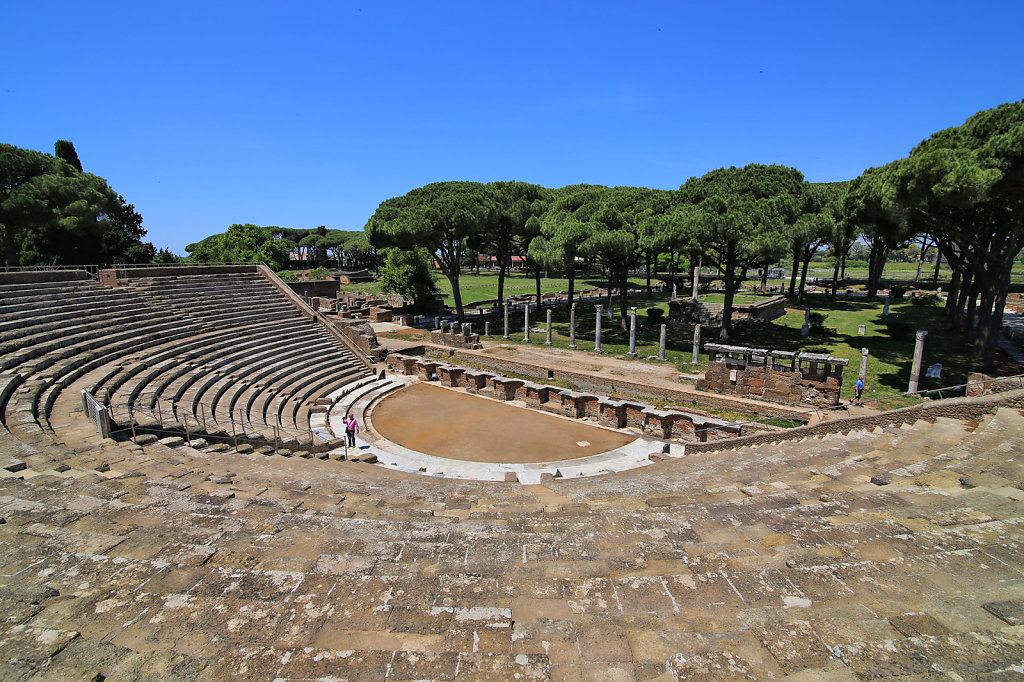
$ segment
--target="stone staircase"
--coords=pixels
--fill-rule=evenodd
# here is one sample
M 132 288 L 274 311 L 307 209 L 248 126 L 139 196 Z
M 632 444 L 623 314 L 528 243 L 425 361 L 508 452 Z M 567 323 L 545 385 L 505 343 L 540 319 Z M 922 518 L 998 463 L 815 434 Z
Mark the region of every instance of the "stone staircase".
M 228 679 L 503 680 L 880 679 L 1018 679 L 1024 657 L 1024 413 L 1003 406 L 975 422 L 950 418 L 683 456 L 619 474 L 527 485 L 443 479 L 396 472 L 380 466 L 226 448 L 101 440 L 81 414 L 77 388 L 88 386 L 142 402 L 181 391 L 184 412 L 207 395 L 220 415 L 241 408 L 254 420 L 301 418 L 302 404 L 321 389 L 280 377 L 273 348 L 292 354 L 288 341 L 303 328 L 288 321 L 223 328 L 184 316 L 176 339 L 140 341 L 121 356 L 116 341 L 96 347 L 81 364 L 56 375 L 27 363 L 5 373 L 2 452 L 22 465 L 0 471 L 0 680 L 213 680 Z M 39 380 L 59 385 L 71 376 L 49 407 Z M 305 367 L 313 386 L 324 367 Z

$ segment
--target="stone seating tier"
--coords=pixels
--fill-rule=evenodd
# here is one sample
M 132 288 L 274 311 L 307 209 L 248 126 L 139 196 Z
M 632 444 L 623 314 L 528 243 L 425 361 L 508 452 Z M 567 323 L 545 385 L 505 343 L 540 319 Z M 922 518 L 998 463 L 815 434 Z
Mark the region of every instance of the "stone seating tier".
M 1002 409 L 978 424 L 947 420 L 672 459 L 621 475 L 545 482 L 546 498 L 531 487 L 434 479 L 391 473 L 369 465 L 250 453 L 225 459 L 210 449 L 102 443 L 67 460 L 84 469 L 45 473 L 24 470 L 0 481 L 2 556 L 0 593 L 9 605 L 0 638 L 5 677 L 45 674 L 58 678 L 151 676 L 220 679 L 244 670 L 254 679 L 339 677 L 385 679 L 565 679 L 582 670 L 594 678 L 674 676 L 683 679 L 724 668 L 757 679 L 790 675 L 848 678 L 952 672 L 966 678 L 996 675 L 1021 657 L 1024 643 L 1012 615 L 1021 598 L 1012 578 L 1022 561 L 1014 551 L 1016 506 L 1004 486 L 1022 472 L 1004 454 L 1024 446 L 1024 418 L 1016 410 Z M 864 482 L 883 472 L 893 477 L 885 487 Z M 980 471 L 1003 466 L 988 478 Z

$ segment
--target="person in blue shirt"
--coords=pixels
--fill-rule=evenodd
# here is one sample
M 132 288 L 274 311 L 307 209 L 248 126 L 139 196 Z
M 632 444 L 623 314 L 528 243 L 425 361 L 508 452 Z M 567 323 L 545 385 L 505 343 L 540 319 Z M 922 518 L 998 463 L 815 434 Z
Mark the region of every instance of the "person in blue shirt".
M 863 392 L 865 388 L 864 379 L 863 377 L 859 377 L 855 385 L 856 393 L 854 401 L 857 404 L 861 404 L 861 400 Z

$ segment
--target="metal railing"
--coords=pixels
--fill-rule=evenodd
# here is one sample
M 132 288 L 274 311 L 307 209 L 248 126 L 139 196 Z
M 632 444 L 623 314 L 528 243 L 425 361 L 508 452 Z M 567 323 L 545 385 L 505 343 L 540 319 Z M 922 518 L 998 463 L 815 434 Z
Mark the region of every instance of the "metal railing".
M 102 438 L 109 438 L 111 434 L 111 421 L 109 415 L 108 408 L 97 401 L 89 391 L 82 389 L 81 394 L 82 394 L 83 410 L 95 424 L 99 433 Z
M 315 454 L 326 452 L 339 446 L 334 439 L 325 439 L 317 435 L 311 425 L 305 429 L 285 427 L 280 422 L 279 415 L 275 424 L 255 425 L 246 417 L 244 408 L 232 409 L 229 415 L 217 415 L 212 407 L 204 403 L 172 403 L 166 406 L 158 398 L 151 407 L 134 403 L 127 403 L 105 408 L 113 426 L 109 434 L 130 434 L 133 439 L 140 434 L 183 437 L 190 447 L 193 439 L 202 439 L 208 442 L 223 442 L 235 447 L 241 444 L 247 444 L 257 447 L 266 445 L 278 449 L 310 451 Z
M 94 264 L 80 265 L 54 265 L 24 266 L 0 266 L 0 272 L 5 273 L 28 272 L 70 271 L 84 271 L 93 279 L 98 279 L 99 266 Z

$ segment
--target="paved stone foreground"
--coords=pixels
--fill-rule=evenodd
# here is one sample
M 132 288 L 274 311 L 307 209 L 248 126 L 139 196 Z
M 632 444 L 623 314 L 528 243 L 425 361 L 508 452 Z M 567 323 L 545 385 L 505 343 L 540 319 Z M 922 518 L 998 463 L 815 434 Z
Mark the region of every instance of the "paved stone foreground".
M 434 679 L 677 680 L 764 679 L 1020 679 L 1024 657 L 1024 414 L 1003 407 L 979 423 L 948 420 L 684 457 L 613 475 L 529 485 L 442 480 L 355 463 L 86 440 L 60 471 L 31 468 L 0 478 L 0 680 Z

